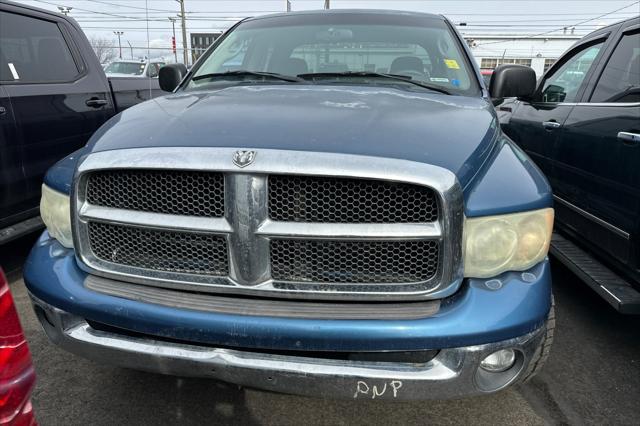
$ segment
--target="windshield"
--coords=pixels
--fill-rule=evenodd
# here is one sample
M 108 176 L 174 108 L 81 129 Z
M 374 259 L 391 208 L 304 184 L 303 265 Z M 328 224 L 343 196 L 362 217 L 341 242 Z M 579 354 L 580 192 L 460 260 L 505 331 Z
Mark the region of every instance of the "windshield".
M 243 78 L 219 75 L 231 71 L 271 72 L 289 76 L 300 76 L 315 84 L 332 83 L 351 84 L 399 85 L 412 90 L 430 90 L 398 79 L 382 78 L 373 74 L 391 74 L 456 94 L 477 95 L 479 89 L 466 56 L 451 30 L 443 20 L 424 16 L 346 13 L 342 14 L 315 14 L 265 18 L 248 21 L 239 25 L 199 64 L 186 89 L 199 89 L 218 85 L 243 83 L 297 84 L 243 74 Z
M 145 63 L 119 62 L 113 62 L 106 67 L 105 72 L 108 73 L 114 73 L 134 75 L 142 75 L 145 67 Z

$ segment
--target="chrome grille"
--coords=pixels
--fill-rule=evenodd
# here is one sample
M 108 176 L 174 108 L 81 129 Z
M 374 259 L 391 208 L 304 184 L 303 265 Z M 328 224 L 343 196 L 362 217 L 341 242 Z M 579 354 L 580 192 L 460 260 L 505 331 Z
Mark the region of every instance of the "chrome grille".
M 271 240 L 271 271 L 274 279 L 284 281 L 318 282 L 325 283 L 406 283 L 427 281 L 435 276 L 438 264 L 438 243 L 434 241 L 391 241 L 357 242 L 337 241 Z
M 214 217 L 222 217 L 224 213 L 224 179 L 222 173 L 172 170 L 111 170 L 92 172 L 87 181 L 86 198 L 91 205 L 139 211 L 169 214 Z
M 81 267 L 90 273 L 121 280 L 199 292 L 225 292 L 274 297 L 301 297 L 319 299 L 366 299 L 380 301 L 435 298 L 461 283 L 462 192 L 452 173 L 439 167 L 401 160 L 294 151 L 260 150 L 252 164 L 240 169 L 232 163 L 235 150 L 224 148 L 142 148 L 92 153 L 79 166 L 74 189 L 74 239 Z
M 363 179 L 305 176 L 274 175 L 269 177 L 269 218 L 279 221 L 340 223 L 409 223 L 432 222 L 438 220 L 438 210 L 436 196 L 431 188 L 403 183 Z
M 164 231 L 101 223 L 97 222 L 91 222 L 88 227 L 91 250 L 97 258 L 110 263 L 126 265 L 131 267 L 151 270 L 219 276 L 228 276 L 228 265 L 227 246 L 225 237 L 202 234 Z

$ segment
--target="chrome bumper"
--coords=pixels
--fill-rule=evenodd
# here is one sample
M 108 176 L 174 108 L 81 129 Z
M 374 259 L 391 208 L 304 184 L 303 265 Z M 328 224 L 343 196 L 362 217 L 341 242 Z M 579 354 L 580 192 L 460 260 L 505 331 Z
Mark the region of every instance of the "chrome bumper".
M 327 398 L 352 399 L 379 399 L 418 400 L 454 398 L 497 391 L 517 381 L 523 374 L 543 337 L 542 328 L 514 339 L 481 345 L 440 350 L 435 358 L 428 362 L 419 364 L 348 361 L 269 354 L 184 344 L 101 331 L 94 329 L 82 318 L 53 307 L 31 295 L 36 313 L 47 335 L 52 342 L 68 351 L 97 362 L 159 373 L 190 377 L 208 377 L 249 387 L 285 393 Z M 478 368 L 481 359 L 502 347 L 516 349 L 517 357 L 514 366 L 502 373 L 488 373 Z

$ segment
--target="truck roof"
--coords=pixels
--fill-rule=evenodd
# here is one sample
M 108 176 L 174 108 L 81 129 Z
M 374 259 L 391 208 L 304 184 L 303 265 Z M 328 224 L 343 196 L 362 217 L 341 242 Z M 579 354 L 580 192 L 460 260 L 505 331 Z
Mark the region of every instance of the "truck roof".
M 28 10 L 39 14 L 46 15 L 54 16 L 58 19 L 62 19 L 66 21 L 71 25 L 78 29 L 79 31 L 84 32 L 80 26 L 74 18 L 61 13 L 28 4 L 20 3 L 8 0 L 3 0 L 0 2 L 0 6 L 7 6 L 11 11 L 11 8 L 19 8 L 24 10 Z
M 574 44 L 573 46 L 584 43 L 603 36 L 604 35 L 610 33 L 616 29 L 614 28 L 624 25 L 629 22 L 636 21 L 640 22 L 640 16 L 635 16 L 630 18 L 618 21 L 593 31 L 585 35 Z
M 249 18 L 246 20 L 256 20 L 283 17 L 288 17 L 310 15 L 324 15 L 328 14 L 337 15 L 356 15 L 360 14 L 377 15 L 404 16 L 421 16 L 426 18 L 430 18 L 443 20 L 447 19 L 444 16 L 436 14 L 421 12 L 380 9 L 329 9 L 331 10 L 322 9 L 320 10 L 310 10 L 290 12 L 284 12 L 258 16 Z
M 8 0 L 4 0 L 2 3 L 5 5 L 17 7 L 30 10 L 41 13 L 46 14 L 54 15 L 60 18 L 69 18 L 69 17 L 61 13 L 28 4 L 20 3 Z

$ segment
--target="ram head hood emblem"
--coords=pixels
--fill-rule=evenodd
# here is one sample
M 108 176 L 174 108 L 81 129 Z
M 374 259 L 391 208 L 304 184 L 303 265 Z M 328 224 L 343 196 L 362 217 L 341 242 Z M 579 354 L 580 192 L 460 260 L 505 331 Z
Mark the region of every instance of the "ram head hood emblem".
M 233 162 L 237 167 L 243 168 L 253 163 L 258 152 L 250 150 L 240 150 L 234 152 L 233 157 Z

